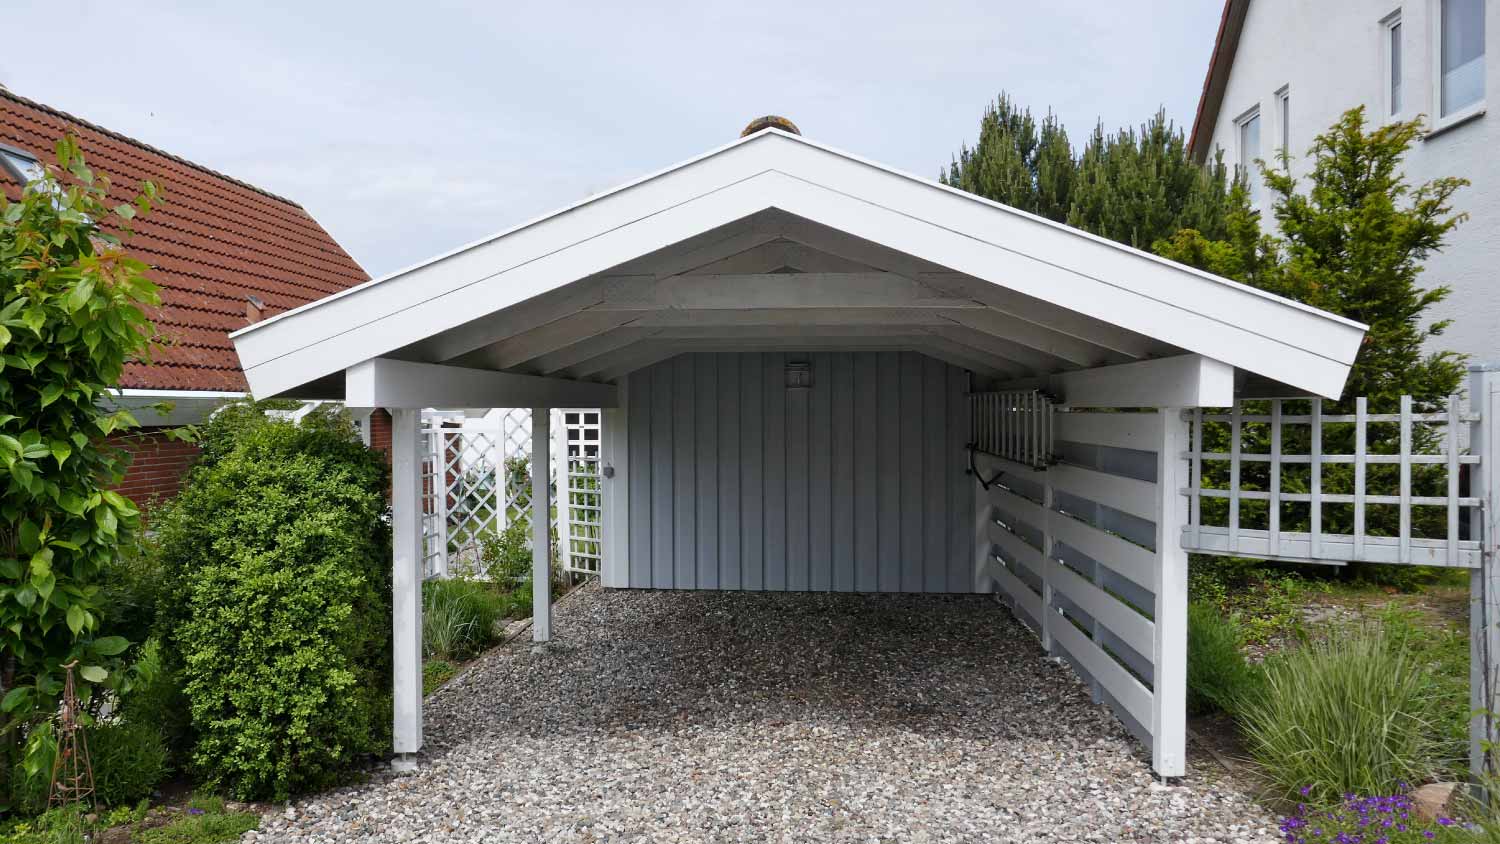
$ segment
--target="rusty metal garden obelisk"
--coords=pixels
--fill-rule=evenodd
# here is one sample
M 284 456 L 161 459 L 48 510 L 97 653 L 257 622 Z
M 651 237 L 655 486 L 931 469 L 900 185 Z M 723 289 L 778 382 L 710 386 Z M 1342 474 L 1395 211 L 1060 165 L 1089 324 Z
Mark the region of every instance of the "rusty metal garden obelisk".
M 77 661 L 62 666 L 65 671 L 65 684 L 57 738 L 57 752 L 52 769 L 48 801 L 48 809 L 75 804 L 92 804 L 95 790 L 93 774 L 85 736 L 78 719 L 79 706 L 73 674 Z

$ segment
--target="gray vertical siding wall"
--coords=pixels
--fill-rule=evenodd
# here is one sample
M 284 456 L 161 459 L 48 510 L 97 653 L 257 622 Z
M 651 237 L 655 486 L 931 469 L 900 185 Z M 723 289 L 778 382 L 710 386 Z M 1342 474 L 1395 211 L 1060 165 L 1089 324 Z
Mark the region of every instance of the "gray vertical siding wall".
M 973 592 L 973 481 L 965 475 L 968 428 L 964 371 L 920 354 L 899 352 L 686 354 L 633 374 L 628 379 L 629 538 L 624 585 L 639 588 L 893 592 Z M 786 389 L 785 366 L 788 360 L 811 362 L 814 385 L 809 389 Z

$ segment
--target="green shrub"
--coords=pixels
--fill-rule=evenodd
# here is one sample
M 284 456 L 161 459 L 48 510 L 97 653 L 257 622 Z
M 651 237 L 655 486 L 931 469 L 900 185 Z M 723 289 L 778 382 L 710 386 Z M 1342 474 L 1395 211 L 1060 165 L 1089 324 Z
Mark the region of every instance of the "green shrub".
M 150 795 L 155 787 L 164 780 L 169 771 L 167 748 L 159 732 L 150 724 L 118 721 L 98 724 L 85 729 L 83 735 L 88 748 L 95 784 L 96 797 L 102 806 L 111 807 L 132 804 Z M 49 750 L 43 754 L 43 767 L 38 776 L 26 778 L 20 769 L 13 773 L 12 803 L 23 815 L 37 814 L 46 809 L 54 751 Z
M 1234 713 L 1255 688 L 1258 676 L 1246 660 L 1242 650 L 1243 636 L 1236 616 L 1223 616 L 1212 604 L 1194 602 L 1189 606 L 1188 625 L 1188 709 L 1195 714 L 1206 714 L 1218 711 Z
M 1445 765 L 1446 742 L 1436 724 L 1440 702 L 1423 664 L 1413 657 L 1404 640 L 1386 635 L 1378 626 L 1350 627 L 1266 661 L 1262 691 L 1244 704 L 1240 717 L 1249 748 L 1276 796 L 1295 800 L 1302 788 L 1309 803 L 1334 803 L 1345 794 L 1391 794 L 1404 784 L 1425 782 Z
M 531 530 L 529 521 L 513 520 L 498 535 L 492 532 L 484 535 L 480 540 L 481 556 L 487 576 L 499 582 L 518 582 L 530 576 L 532 563 Z
M 387 479 L 383 458 L 361 445 L 343 414 L 316 411 L 297 423 L 267 419 L 231 407 L 229 421 L 205 435 L 205 459 L 157 521 L 168 595 L 161 621 L 171 669 L 180 679 L 189 705 L 194 739 L 192 767 L 208 786 L 227 788 L 240 798 L 287 798 L 291 793 L 335 783 L 357 758 L 387 748 L 390 705 L 390 536 L 384 495 Z
M 192 732 L 188 700 L 183 693 L 178 673 L 166 660 L 161 638 L 152 636 L 140 648 L 136 667 L 141 679 L 132 689 L 119 700 L 120 713 L 123 720 L 130 723 L 153 725 L 164 740 L 172 767 L 184 766 L 188 761 L 191 750 Z
M 423 692 L 424 696 L 432 693 L 455 676 L 459 667 L 443 659 L 429 659 L 423 663 Z
M 131 804 L 150 796 L 155 787 L 164 780 L 169 771 L 168 750 L 160 732 L 152 724 L 119 722 L 104 724 L 90 729 L 86 734 L 94 775 L 97 799 L 105 806 L 112 807 Z

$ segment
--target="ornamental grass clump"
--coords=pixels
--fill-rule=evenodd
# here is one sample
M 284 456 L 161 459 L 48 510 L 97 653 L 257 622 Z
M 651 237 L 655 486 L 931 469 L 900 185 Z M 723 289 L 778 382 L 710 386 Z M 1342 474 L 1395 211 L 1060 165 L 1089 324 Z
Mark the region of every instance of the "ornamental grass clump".
M 1298 804 L 1296 810 L 1280 822 L 1279 829 L 1286 844 L 1413 844 L 1431 842 L 1476 841 L 1469 830 L 1448 817 L 1441 817 L 1428 821 L 1418 816 L 1409 793 L 1402 789 L 1396 793 L 1386 796 L 1361 797 L 1346 795 L 1341 802 L 1327 808 L 1314 807 L 1304 803 Z M 1313 788 L 1305 787 L 1300 791 L 1310 795 Z
M 1440 717 L 1441 700 L 1422 663 L 1415 659 L 1406 641 L 1370 624 L 1336 630 L 1325 640 L 1312 642 L 1265 663 L 1262 690 L 1241 707 L 1240 720 L 1249 748 L 1274 796 L 1295 800 L 1302 796 L 1317 804 L 1330 804 L 1349 794 L 1392 794 L 1401 783 L 1430 781 L 1450 760 L 1443 758 L 1449 747 L 1436 723 Z
M 1241 648 L 1244 637 L 1237 616 L 1226 616 L 1210 603 L 1195 602 L 1189 606 L 1188 623 L 1188 709 L 1195 714 L 1208 714 L 1216 711 L 1237 712 L 1242 702 L 1251 697 L 1259 679 L 1254 670 L 1247 662 Z

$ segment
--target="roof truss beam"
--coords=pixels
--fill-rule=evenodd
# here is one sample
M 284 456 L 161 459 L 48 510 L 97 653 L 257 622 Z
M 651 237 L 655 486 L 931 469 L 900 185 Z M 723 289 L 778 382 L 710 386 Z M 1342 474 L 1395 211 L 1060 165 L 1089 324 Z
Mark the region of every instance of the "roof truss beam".
M 619 405 L 614 385 L 380 358 L 357 363 L 345 370 L 345 404 L 354 407 L 416 408 L 437 407 L 614 407 Z

